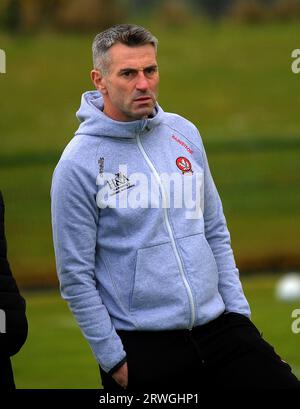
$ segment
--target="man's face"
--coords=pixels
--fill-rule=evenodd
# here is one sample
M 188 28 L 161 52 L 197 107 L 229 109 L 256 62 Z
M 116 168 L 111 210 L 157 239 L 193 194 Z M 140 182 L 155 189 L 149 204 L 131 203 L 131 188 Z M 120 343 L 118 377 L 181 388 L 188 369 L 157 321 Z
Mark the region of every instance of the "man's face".
M 119 121 L 130 121 L 140 119 L 146 117 L 152 113 L 155 105 L 158 91 L 159 76 L 155 50 L 152 44 L 130 47 L 120 43 L 115 43 L 108 52 L 109 61 L 108 74 L 102 75 L 98 70 L 93 70 L 91 74 L 93 82 L 98 90 L 102 93 L 104 100 L 104 113 L 113 119 Z

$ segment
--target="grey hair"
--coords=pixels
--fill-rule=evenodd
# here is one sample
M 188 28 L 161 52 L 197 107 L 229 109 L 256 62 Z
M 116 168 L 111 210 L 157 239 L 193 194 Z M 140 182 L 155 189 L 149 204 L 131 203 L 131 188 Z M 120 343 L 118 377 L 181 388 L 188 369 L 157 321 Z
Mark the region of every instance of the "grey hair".
M 158 39 L 142 26 L 127 24 L 118 24 L 120 25 L 115 25 L 97 34 L 94 39 L 92 44 L 93 62 L 94 69 L 99 69 L 103 75 L 107 74 L 110 60 L 108 53 L 109 49 L 116 43 L 121 43 L 131 47 L 148 44 L 152 44 L 157 53 L 157 49 Z

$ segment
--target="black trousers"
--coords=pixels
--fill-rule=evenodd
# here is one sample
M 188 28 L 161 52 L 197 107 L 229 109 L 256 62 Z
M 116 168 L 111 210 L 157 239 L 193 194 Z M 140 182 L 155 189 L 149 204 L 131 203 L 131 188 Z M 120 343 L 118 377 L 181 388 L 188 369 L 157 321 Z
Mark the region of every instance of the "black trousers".
M 169 391 L 175 392 L 204 391 L 208 389 L 233 388 L 295 388 L 300 390 L 300 383 L 291 371 L 291 367 L 278 356 L 271 345 L 264 340 L 255 325 L 246 317 L 237 313 L 227 313 L 220 316 L 207 324 L 188 330 L 150 331 L 117 331 L 122 340 L 127 355 L 128 371 L 128 387 L 126 392 Z M 117 384 L 112 377 L 103 371 L 100 366 L 100 372 L 104 389 L 111 392 L 124 393 L 124 389 Z
M 14 378 L 13 373 L 10 357 L 6 356 L 1 356 L 0 354 L 0 392 L 14 390 L 15 388 Z

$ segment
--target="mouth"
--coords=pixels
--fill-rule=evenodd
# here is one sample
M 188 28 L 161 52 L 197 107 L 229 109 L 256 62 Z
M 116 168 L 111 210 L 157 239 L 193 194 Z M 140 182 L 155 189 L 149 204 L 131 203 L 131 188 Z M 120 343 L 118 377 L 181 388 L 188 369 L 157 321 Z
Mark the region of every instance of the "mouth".
M 152 98 L 148 96 L 144 96 L 146 97 L 140 97 L 133 100 L 136 102 L 146 102 L 150 100 L 152 100 Z

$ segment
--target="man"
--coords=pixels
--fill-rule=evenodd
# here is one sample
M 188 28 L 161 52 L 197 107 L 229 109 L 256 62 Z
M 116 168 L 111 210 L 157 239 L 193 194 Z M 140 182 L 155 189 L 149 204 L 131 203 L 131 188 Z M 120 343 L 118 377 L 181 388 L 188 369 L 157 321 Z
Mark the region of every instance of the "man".
M 7 259 L 7 246 L 5 234 L 4 218 L 5 212 L 4 201 L 0 190 L 0 390 L 11 390 L 15 389 L 15 385 L 12 367 L 10 357 L 16 354 L 20 349 L 26 340 L 28 328 L 25 312 L 25 301 L 20 294 L 16 283 L 12 275 L 9 263 Z
M 77 116 L 81 123 L 74 137 L 65 150 L 55 170 L 51 189 L 53 234 L 57 266 L 62 295 L 67 301 L 93 351 L 100 368 L 104 388 L 112 391 L 129 390 L 201 390 L 208 387 L 299 387 L 298 381 L 290 371 L 290 367 L 277 356 L 271 346 L 264 341 L 249 318 L 250 311 L 241 286 L 230 243 L 230 239 L 220 199 L 210 173 L 203 145 L 198 131 L 194 125 L 180 116 L 164 112 L 157 102 L 159 76 L 156 56 L 157 39 L 142 27 L 131 25 L 117 25 L 97 35 L 93 43 L 94 68 L 90 74 L 97 91 L 85 92 Z

